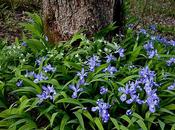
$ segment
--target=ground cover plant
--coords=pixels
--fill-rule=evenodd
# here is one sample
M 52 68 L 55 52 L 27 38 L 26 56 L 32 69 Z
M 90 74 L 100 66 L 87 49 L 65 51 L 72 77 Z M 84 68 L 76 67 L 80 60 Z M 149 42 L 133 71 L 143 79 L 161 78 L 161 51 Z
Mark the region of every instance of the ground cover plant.
M 93 38 L 89 39 L 82 33 L 77 33 L 69 41 L 60 43 L 57 45 L 52 45 L 43 33 L 43 23 L 39 16 L 35 14 L 29 14 L 32 19 L 29 23 L 24 23 L 23 25 L 28 33 L 22 40 L 16 39 L 14 44 L 8 46 L 1 40 L 0 54 L 0 129 L 19 130 L 27 129 L 70 130 L 81 130 L 90 129 L 109 130 L 113 129 L 122 130 L 146 130 L 157 129 L 166 130 L 175 130 L 175 83 L 174 79 L 175 75 L 175 53 L 174 49 L 175 45 L 175 41 L 167 39 L 156 34 L 156 26 L 152 25 L 148 30 L 141 29 L 137 32 L 132 29 L 133 25 L 131 23 L 126 29 L 126 35 L 116 37 L 110 42 L 104 39 L 108 36 L 104 35 L 115 27 L 111 25 L 105 28 L 100 33 L 95 34 Z

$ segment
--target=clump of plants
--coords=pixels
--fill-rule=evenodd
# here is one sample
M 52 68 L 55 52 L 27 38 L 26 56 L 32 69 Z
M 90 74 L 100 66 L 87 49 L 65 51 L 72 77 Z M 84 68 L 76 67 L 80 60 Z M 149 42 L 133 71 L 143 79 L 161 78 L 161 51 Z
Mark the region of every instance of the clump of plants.
M 134 130 L 138 129 L 146 130 L 157 129 L 166 130 L 168 129 L 175 130 L 175 83 L 174 79 L 175 75 L 175 54 L 174 50 L 175 44 L 174 40 L 163 40 L 164 38 L 156 36 L 156 28 L 148 30 L 141 29 L 139 32 L 133 31 L 131 27 L 127 28 L 125 36 L 121 37 L 116 37 L 110 42 L 106 41 L 104 37 L 98 36 L 88 40 L 85 35 L 80 33 L 75 34 L 69 41 L 60 43 L 54 46 L 50 44 L 47 37 L 43 33 L 43 23 L 39 16 L 35 14 L 30 14 L 32 18 L 32 23 L 23 24 L 28 32 L 30 37 L 24 37 L 22 40 L 16 39 L 16 43 L 9 46 L 1 43 L 0 50 L 0 129 L 16 129 L 21 130 L 25 129 L 72 130 L 81 130 L 90 129 L 109 130 L 113 129 L 122 130 Z M 74 44 L 77 40 L 81 42 L 76 47 Z

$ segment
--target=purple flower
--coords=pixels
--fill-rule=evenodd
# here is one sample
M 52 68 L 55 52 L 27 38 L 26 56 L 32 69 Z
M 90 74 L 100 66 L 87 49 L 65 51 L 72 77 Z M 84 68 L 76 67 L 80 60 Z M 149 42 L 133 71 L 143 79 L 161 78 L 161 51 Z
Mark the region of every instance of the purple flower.
M 26 70 L 25 78 L 26 77 L 33 77 L 35 73 L 33 72 L 35 71 L 30 71 Z
M 130 115 L 134 112 L 130 109 L 126 111 L 126 115 L 130 116 Z
M 77 74 L 78 77 L 79 75 L 80 80 L 79 81 L 80 86 L 81 85 L 85 83 L 84 78 L 85 77 L 87 76 L 87 71 L 86 73 L 83 67 L 80 73 L 79 71 Z
M 170 65 L 175 64 L 175 58 L 170 58 L 167 62 L 166 60 L 167 66 L 172 66 Z
M 155 49 L 154 48 L 152 41 L 149 41 L 148 43 L 144 45 L 144 48 L 147 50 Z
M 170 40 L 168 43 L 173 46 L 175 46 L 175 40 Z
M 175 83 L 174 83 L 168 87 L 168 90 L 174 90 L 175 88 Z
M 47 57 L 38 57 L 40 58 L 36 59 L 35 63 L 39 66 L 40 66 L 41 62 L 47 59 L 45 58 Z
M 41 94 L 38 94 L 37 97 L 42 101 L 48 99 L 53 100 L 55 95 L 56 95 L 56 91 L 54 89 L 53 84 L 52 86 L 48 85 L 47 86 L 43 86 L 42 89 L 43 90 Z
M 26 47 L 27 45 L 27 43 L 23 41 L 21 44 L 22 46 Z
M 148 43 L 144 45 L 145 50 L 147 51 L 147 55 L 150 56 L 147 58 L 152 58 L 157 55 L 157 50 L 155 49 L 154 48 L 152 41 L 149 41 Z
M 134 82 L 130 82 L 130 80 L 128 84 L 126 84 L 125 88 L 123 87 L 118 88 L 118 91 L 123 94 L 120 96 L 120 100 L 123 102 L 126 102 L 128 104 L 134 103 L 134 102 L 139 104 L 141 105 L 146 103 L 148 105 L 150 113 L 151 112 L 155 112 L 156 108 L 159 104 L 159 98 L 156 93 L 157 91 L 158 90 L 154 88 L 160 85 L 154 82 L 154 79 L 155 75 L 154 71 L 149 70 L 148 66 L 145 67 L 139 71 L 140 78 L 138 79 Z M 144 99 L 141 99 L 140 95 L 139 97 L 140 93 L 144 93 L 145 97 L 141 97 Z M 127 99 L 127 97 L 130 97 L 130 99 Z
M 48 80 L 48 77 L 44 75 L 43 74 L 42 72 L 38 74 L 34 74 L 34 79 L 35 77 L 34 82 L 34 83 L 38 83 L 40 81 L 44 80 Z
M 108 121 L 110 117 L 110 113 L 109 115 L 108 109 L 112 106 L 110 105 L 109 104 L 104 102 L 102 99 L 98 99 L 96 103 L 97 103 L 98 106 L 94 107 L 93 107 L 90 109 L 94 112 L 98 110 L 99 112 L 99 116 L 103 119 L 101 120 L 105 123 L 108 122 Z
M 152 25 L 150 25 L 150 29 L 154 31 L 156 31 L 156 25 L 154 24 Z
M 71 89 L 73 91 L 72 98 L 77 98 L 78 97 L 78 93 L 83 91 L 83 88 L 79 88 L 79 84 L 76 85 L 76 86 L 72 84 L 73 85 L 69 85 L 69 89 Z
M 107 55 L 106 58 L 107 59 L 106 62 L 109 63 L 113 60 L 114 61 L 117 59 L 111 54 L 109 55 Z
M 87 62 L 88 66 L 89 64 L 90 71 L 92 71 L 93 72 L 96 66 L 100 66 L 101 60 L 100 61 L 98 56 L 93 55 L 93 57 L 89 58 Z
M 127 95 L 126 94 L 122 94 L 120 97 L 120 99 L 122 102 L 126 101 L 127 97 Z
M 16 84 L 16 86 L 21 87 L 23 84 L 23 80 L 19 80 Z
M 155 108 L 159 103 L 159 98 L 155 92 L 156 92 L 156 90 L 152 90 L 148 96 L 146 102 L 147 103 L 149 107 L 149 111 L 153 113 L 155 112 Z
M 45 66 L 44 65 L 43 69 L 46 73 L 49 72 L 55 72 L 56 70 L 56 68 L 52 67 L 51 64 L 49 64 Z
M 149 57 L 148 58 L 150 59 L 157 55 L 158 55 L 157 52 L 157 50 L 150 50 L 152 51 L 147 51 L 147 53 Z
M 147 33 L 145 29 L 141 29 L 140 28 L 139 33 L 141 33 L 145 35 L 147 34 Z
M 110 64 L 108 67 L 103 70 L 103 72 L 104 72 L 108 71 L 112 76 L 116 71 L 117 73 L 117 69 L 116 68 L 111 66 Z
M 103 86 L 101 87 L 100 88 L 100 94 L 103 95 L 107 93 L 108 92 L 108 88 L 106 88 Z
M 125 49 L 121 48 L 119 50 L 114 53 L 119 53 L 120 58 L 121 57 L 124 57 L 124 50 Z

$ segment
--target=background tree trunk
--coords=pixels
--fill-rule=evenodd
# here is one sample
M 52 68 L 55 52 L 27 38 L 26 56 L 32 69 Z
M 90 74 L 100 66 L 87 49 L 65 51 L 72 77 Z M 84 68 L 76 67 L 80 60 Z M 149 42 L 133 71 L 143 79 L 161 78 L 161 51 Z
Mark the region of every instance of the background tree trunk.
M 44 18 L 45 32 L 51 42 L 56 42 L 69 39 L 73 34 L 81 30 L 82 30 L 89 36 L 90 36 L 101 29 L 114 21 L 121 21 L 120 16 L 119 17 L 116 15 L 120 15 L 120 9 L 121 4 L 120 0 L 43 0 L 43 14 Z

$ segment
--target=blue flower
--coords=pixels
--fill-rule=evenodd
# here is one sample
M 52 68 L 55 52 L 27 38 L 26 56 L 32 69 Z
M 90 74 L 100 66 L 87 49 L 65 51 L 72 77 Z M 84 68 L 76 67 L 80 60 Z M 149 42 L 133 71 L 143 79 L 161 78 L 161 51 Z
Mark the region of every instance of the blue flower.
M 147 58 L 151 58 L 150 59 L 157 55 L 157 50 L 155 49 L 154 48 L 152 41 L 149 41 L 148 43 L 144 45 L 145 50 L 147 51 L 147 55 L 150 56 Z
M 56 92 L 53 86 L 52 84 L 52 86 L 48 85 L 47 86 L 43 86 L 42 89 L 43 90 L 41 94 L 37 94 L 37 96 L 40 100 L 42 102 L 44 100 L 48 99 L 53 100 L 55 95 L 56 95 Z
M 145 35 L 147 34 L 147 33 L 145 29 L 141 29 L 140 28 L 139 33 L 141 33 Z
M 148 58 L 150 59 L 157 55 L 158 55 L 157 52 L 157 50 L 149 50 L 151 51 L 147 51 L 147 53 L 149 57 Z
M 110 65 L 108 67 L 103 70 L 103 72 L 109 72 L 112 76 L 116 71 L 117 73 L 117 69 L 114 67 Z
M 16 84 L 16 86 L 21 87 L 23 84 L 23 80 L 19 80 Z
M 154 88 L 159 86 L 158 84 L 154 82 L 154 78 L 156 74 L 155 73 L 154 71 L 149 70 L 148 66 L 147 66 L 139 71 L 140 78 L 138 79 L 134 82 L 130 82 L 124 87 L 122 87 L 118 88 L 118 91 L 123 94 L 120 96 L 120 100 L 123 102 L 126 102 L 128 104 L 135 103 L 133 102 L 140 104 L 147 104 L 149 108 L 149 111 L 153 113 L 154 111 L 155 113 L 156 108 L 159 104 L 159 98 L 156 93 L 157 91 L 158 90 Z M 141 93 L 145 93 L 145 98 L 141 99 L 140 94 Z M 127 97 L 130 97 L 128 100 Z
M 122 102 L 126 101 L 127 97 L 127 95 L 126 94 L 122 94 L 120 97 L 120 99 Z
M 154 48 L 152 41 L 149 41 L 148 43 L 144 45 L 144 48 L 147 50 L 155 49 Z
M 44 60 L 46 60 L 46 57 L 38 57 L 40 58 L 36 59 L 35 63 L 39 66 L 40 66 L 41 62 Z
M 174 90 L 175 88 L 175 83 L 174 83 L 168 87 L 168 90 Z
M 87 71 L 86 73 L 83 67 L 80 73 L 79 71 L 77 74 L 77 77 L 78 75 L 80 79 L 79 80 L 79 84 L 81 85 L 85 83 L 84 77 L 85 78 L 87 75 Z
M 100 66 L 101 60 L 99 60 L 99 57 L 94 55 L 92 56 L 94 57 L 90 57 L 87 62 L 87 63 L 89 66 L 90 71 L 92 71 L 93 72 L 96 66 Z
M 56 68 L 52 67 L 51 64 L 49 64 L 45 66 L 44 65 L 43 69 L 46 73 L 49 72 L 55 72 L 56 70 Z
M 152 90 L 149 94 L 150 95 L 146 95 L 148 96 L 146 102 L 147 103 L 149 107 L 149 111 L 152 113 L 156 112 L 155 111 L 155 107 L 158 106 L 159 102 L 159 98 L 156 93 L 156 90 Z
M 173 46 L 175 46 L 175 40 L 170 40 L 168 43 Z
M 126 115 L 130 116 L 130 115 L 134 112 L 130 109 L 126 111 Z
M 107 93 L 108 92 L 108 88 L 106 88 L 103 86 L 101 87 L 100 88 L 100 94 L 103 95 Z
M 76 83 L 76 86 L 72 84 L 73 85 L 69 85 L 69 89 L 71 89 L 73 91 L 72 98 L 77 98 L 78 97 L 78 93 L 83 91 L 83 88 L 80 88 L 78 83 L 77 85 Z
M 150 25 L 150 29 L 154 31 L 156 31 L 156 25 L 154 24 L 152 25 Z
M 42 72 L 38 74 L 34 74 L 34 79 L 35 77 L 34 82 L 34 83 L 38 83 L 40 81 L 44 80 L 48 80 L 48 78 L 49 77 L 45 76 Z
M 33 72 L 35 71 L 30 71 L 26 70 L 25 78 L 26 77 L 33 77 L 35 73 Z
M 90 110 L 94 112 L 98 110 L 99 112 L 99 116 L 103 119 L 101 120 L 105 123 L 108 122 L 108 121 L 110 117 L 110 113 L 109 115 L 108 109 L 112 106 L 110 105 L 109 104 L 104 102 L 102 99 L 98 99 L 96 103 L 97 103 L 98 106 L 90 108 L 92 109 Z
M 22 46 L 26 47 L 27 45 L 27 43 L 23 41 L 21 44 Z
M 167 62 L 166 60 L 167 66 L 172 66 L 170 65 L 175 64 L 175 58 L 170 58 Z
M 106 62 L 109 63 L 113 60 L 114 61 L 117 59 L 111 54 L 109 55 L 107 55 L 106 58 L 107 59 Z
M 119 50 L 114 53 L 119 53 L 120 58 L 121 57 L 124 57 L 124 50 L 125 49 L 121 48 Z

